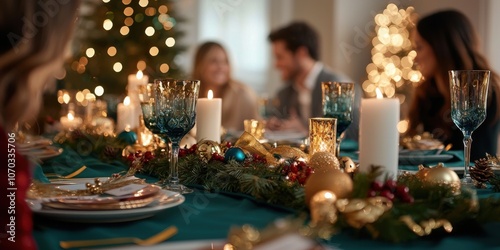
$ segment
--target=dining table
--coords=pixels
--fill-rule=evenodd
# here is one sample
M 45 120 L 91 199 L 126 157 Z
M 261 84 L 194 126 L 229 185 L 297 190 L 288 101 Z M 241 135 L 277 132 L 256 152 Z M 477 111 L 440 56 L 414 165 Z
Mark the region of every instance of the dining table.
M 246 194 L 210 191 L 196 185 L 190 187 L 194 189 L 194 193 L 184 194 L 185 200 L 182 204 L 160 211 L 149 217 L 135 220 L 109 221 L 105 218 L 87 221 L 63 219 L 34 212 L 34 237 L 40 250 L 53 250 L 62 249 L 59 242 L 66 241 L 128 237 L 147 238 L 173 225 L 178 229 L 178 233 L 166 241 L 154 246 L 140 247 L 135 245 L 111 246 L 100 246 L 100 249 L 211 249 L 213 242 L 218 246 L 225 241 L 231 228 L 239 228 L 246 224 L 261 229 L 274 222 L 287 218 L 294 218 L 306 212 L 298 211 L 282 206 L 264 203 Z M 344 230 L 334 235 L 331 239 L 318 242 L 329 249 L 496 249 L 500 249 L 500 223 L 493 222 L 477 227 L 470 227 L 447 234 L 432 235 L 401 243 L 392 243 L 360 236 L 353 230 Z M 127 170 L 128 166 L 120 159 L 104 162 L 91 153 L 83 156 L 67 145 L 59 145 L 63 150 L 62 154 L 44 161 L 35 167 L 34 180 L 41 182 L 51 182 L 50 176 L 65 176 L 83 166 L 87 167 L 72 178 L 87 178 L 104 177 Z M 448 156 L 443 158 L 445 166 L 459 171 L 463 168 L 462 151 L 448 151 L 440 153 Z M 357 159 L 357 142 L 346 140 L 341 146 L 341 155 L 351 157 L 355 162 Z M 423 162 L 422 154 L 409 158 L 398 167 L 402 171 L 417 171 L 418 162 Z M 479 198 L 500 195 L 489 189 L 477 189 Z M 143 178 L 151 184 L 159 180 L 153 177 L 139 173 L 137 178 Z M 432 158 L 425 163 L 429 165 L 437 165 Z

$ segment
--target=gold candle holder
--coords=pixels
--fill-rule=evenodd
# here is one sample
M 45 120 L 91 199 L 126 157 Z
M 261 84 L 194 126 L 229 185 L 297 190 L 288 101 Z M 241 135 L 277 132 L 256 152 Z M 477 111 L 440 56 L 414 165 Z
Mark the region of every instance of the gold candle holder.
M 310 156 L 317 152 L 330 152 L 335 154 L 336 144 L 336 132 L 337 118 L 311 118 L 309 124 L 309 135 L 310 145 L 309 150 Z
M 262 120 L 248 119 L 246 120 L 244 120 L 244 130 L 252 135 L 257 139 L 259 140 L 264 138 L 265 129 L 266 125 L 266 121 Z

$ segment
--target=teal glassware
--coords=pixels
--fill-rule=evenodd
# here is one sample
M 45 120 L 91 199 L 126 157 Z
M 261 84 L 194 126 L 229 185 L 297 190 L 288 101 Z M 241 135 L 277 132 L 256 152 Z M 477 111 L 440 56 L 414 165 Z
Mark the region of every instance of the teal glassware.
M 464 146 L 464 175 L 461 181 L 462 185 L 473 185 L 473 183 L 469 173 L 470 155 L 472 140 L 472 133 L 483 123 L 486 118 L 487 99 L 490 75 L 490 71 L 486 70 L 450 70 L 449 75 L 451 99 L 451 117 L 456 126 L 461 130 L 464 136 L 463 140 Z
M 353 117 L 352 110 L 355 94 L 354 83 L 348 82 L 334 82 L 330 81 L 328 82 L 322 82 L 322 96 L 323 114 L 325 118 L 337 118 L 337 123 L 336 156 L 339 157 L 340 149 L 340 145 L 346 130 L 352 122 Z

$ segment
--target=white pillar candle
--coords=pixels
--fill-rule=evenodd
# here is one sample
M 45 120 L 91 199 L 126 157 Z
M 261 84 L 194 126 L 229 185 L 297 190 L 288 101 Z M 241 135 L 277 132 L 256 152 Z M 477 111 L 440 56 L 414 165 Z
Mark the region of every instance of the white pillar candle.
M 131 104 L 130 97 L 126 96 L 123 103 L 119 103 L 117 107 L 117 125 L 116 129 L 117 133 L 119 133 L 123 131 L 133 129 L 132 124 L 137 121 L 138 123 L 138 117 L 135 117 L 134 107 Z
M 82 123 L 82 119 L 79 117 L 74 117 L 73 113 L 71 112 L 69 112 L 67 116 L 64 116 L 60 118 L 60 122 L 62 126 L 65 130 L 73 130 L 79 127 Z
M 130 128 L 133 129 L 137 128 L 139 124 L 139 117 L 142 113 L 142 111 L 140 105 L 140 101 L 138 96 L 139 92 L 139 86 L 147 84 L 149 79 L 148 76 L 144 75 L 142 71 L 139 70 L 136 74 L 132 74 L 128 76 L 128 81 L 127 88 L 128 96 L 130 99 L 130 104 L 133 108 L 134 113 L 133 116 L 135 117 L 134 121 L 130 124 Z
M 208 98 L 199 98 L 197 103 L 196 126 L 196 138 L 198 142 L 203 139 L 215 141 L 220 143 L 221 132 L 222 100 L 219 98 L 213 98 L 213 93 L 210 89 L 208 93 Z
M 391 178 L 396 178 L 398 169 L 398 154 L 399 134 L 397 129 L 397 125 L 399 120 L 400 108 L 399 100 L 395 98 L 383 98 L 382 93 L 377 88 L 377 98 L 365 99 L 361 100 L 360 120 L 359 155 L 360 167 L 360 171 L 365 172 L 369 172 L 372 165 L 384 167 L 385 172 L 389 174 Z

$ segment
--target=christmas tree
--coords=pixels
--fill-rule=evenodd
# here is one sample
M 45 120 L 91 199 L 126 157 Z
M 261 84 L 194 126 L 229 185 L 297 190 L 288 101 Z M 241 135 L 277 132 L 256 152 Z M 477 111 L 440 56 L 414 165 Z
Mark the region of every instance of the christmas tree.
M 369 78 L 364 82 L 362 86 L 367 96 L 375 96 L 375 91 L 378 87 L 387 97 L 395 97 L 399 98 L 402 105 L 401 110 L 404 115 L 409 102 L 411 98 L 411 94 L 415 86 L 419 83 L 422 76 L 420 72 L 415 69 L 414 61 L 416 54 L 412 47 L 410 39 L 410 32 L 414 25 L 413 20 L 415 16 L 414 10 L 411 6 L 405 9 L 399 9 L 395 4 L 391 3 L 380 13 L 376 15 L 374 19 L 376 36 L 372 40 L 373 47 L 371 51 L 372 57 L 372 62 L 365 67 Z M 407 128 L 407 121 L 403 120 L 398 125 L 398 130 L 403 133 Z
M 89 0 L 84 2 L 77 37 L 76 54 L 66 67 L 66 75 L 64 79 L 67 89 L 80 89 L 85 88 L 92 89 L 97 86 L 102 86 L 107 93 L 123 93 L 127 84 L 127 78 L 129 74 L 135 74 L 140 70 L 151 79 L 163 77 L 178 77 L 181 73 L 175 62 L 175 56 L 186 49 L 176 42 L 183 34 L 176 27 L 179 20 L 173 10 L 173 1 L 167 0 L 141 0 L 137 1 L 127 0 L 105 0 L 99 1 Z

